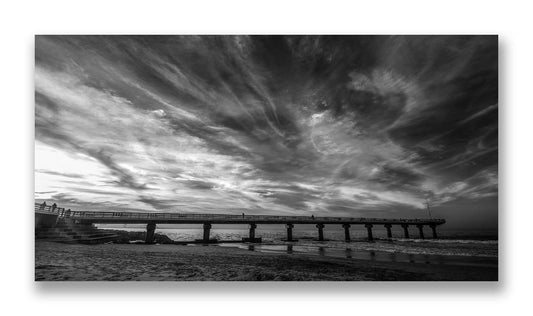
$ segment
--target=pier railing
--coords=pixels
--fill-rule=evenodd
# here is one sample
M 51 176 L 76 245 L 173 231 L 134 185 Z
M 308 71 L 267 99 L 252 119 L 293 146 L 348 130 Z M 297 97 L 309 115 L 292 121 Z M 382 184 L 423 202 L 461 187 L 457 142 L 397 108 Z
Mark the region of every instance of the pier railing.
M 65 208 L 57 207 L 52 206 L 54 205 L 46 205 L 35 203 L 35 212 L 38 213 L 50 214 L 57 215 L 63 215 L 65 211 Z

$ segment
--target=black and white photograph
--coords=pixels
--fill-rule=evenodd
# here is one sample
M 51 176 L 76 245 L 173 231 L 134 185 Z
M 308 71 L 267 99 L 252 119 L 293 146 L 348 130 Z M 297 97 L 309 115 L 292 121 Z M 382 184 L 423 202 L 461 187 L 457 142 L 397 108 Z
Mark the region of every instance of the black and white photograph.
M 533 61 L 531 5 L 527 1 L 321 0 L 218 1 L 214 0 L 93 0 L 88 2 L 20 0 L 2 3 L 0 77 L 2 109 L 0 171 L 2 257 L 0 295 L 3 314 L 50 316 L 350 316 L 414 316 L 482 316 L 527 315 L 531 308 L 533 214 L 530 210 L 533 167 L 531 84 Z
M 498 201 L 499 41 L 497 34 L 443 35 L 361 35 L 346 35 L 36 35 L 34 81 L 35 112 L 34 173 L 35 281 L 499 281 Z

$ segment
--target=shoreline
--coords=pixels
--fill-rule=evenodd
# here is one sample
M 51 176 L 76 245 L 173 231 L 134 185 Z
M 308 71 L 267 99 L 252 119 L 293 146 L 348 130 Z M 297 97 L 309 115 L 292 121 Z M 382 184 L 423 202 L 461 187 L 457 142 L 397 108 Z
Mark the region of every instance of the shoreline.
M 114 243 L 126 243 L 144 240 L 146 234 L 144 230 L 139 231 L 103 228 L 105 229 L 99 229 L 99 231 L 118 235 L 120 238 Z M 494 241 L 498 241 L 499 239 L 497 235 L 466 235 L 464 236 L 459 236 L 455 237 L 447 236 L 441 236 L 436 240 L 443 241 L 449 241 L 451 242 L 464 240 L 473 241 L 485 241 L 489 242 Z M 200 244 L 204 242 L 195 240 L 174 240 L 167 236 L 165 232 L 155 232 L 155 239 L 156 243 L 165 244 Z M 431 238 L 423 239 L 418 239 L 416 238 L 408 239 L 397 237 L 390 239 L 391 238 L 374 237 L 374 241 L 404 240 L 417 241 L 421 240 L 427 242 L 435 240 Z M 217 243 L 236 243 L 243 242 L 242 240 L 234 239 L 222 239 L 217 241 Z M 367 242 L 367 238 L 353 238 L 349 243 Z M 315 237 L 302 236 L 297 239 L 300 240 L 307 240 L 311 241 L 315 240 Z M 324 241 L 344 241 L 342 240 L 334 240 L 324 239 Z
M 250 242 L 245 240 L 227 239 L 213 239 L 208 244 L 217 245 L 223 247 L 234 247 L 251 251 L 268 252 L 283 254 L 303 253 L 307 255 L 332 256 L 336 257 L 349 258 L 395 262 L 414 262 L 475 265 L 488 265 L 497 266 L 498 254 L 497 250 L 498 240 L 476 239 L 464 239 L 444 238 L 434 239 L 376 238 L 370 242 L 363 238 L 353 239 L 349 242 L 325 239 L 319 242 L 315 237 L 306 236 L 292 242 L 284 240 L 268 239 L 258 242 Z M 108 230 L 107 232 L 122 236 L 114 243 L 133 244 L 144 244 L 144 233 L 137 231 Z M 202 245 L 207 243 L 201 240 L 175 240 L 162 233 L 156 233 L 155 243 L 162 244 L 191 245 Z M 474 251 L 469 245 L 477 245 L 478 249 Z
M 65 244 L 35 240 L 35 281 L 95 281 L 99 280 L 122 281 L 132 280 L 193 281 L 371 281 L 498 281 L 498 267 L 462 266 L 401 262 L 374 261 L 310 255 L 298 253 L 286 254 L 251 251 L 235 247 L 165 244 L 148 245 L 142 244 L 99 244 L 95 245 Z

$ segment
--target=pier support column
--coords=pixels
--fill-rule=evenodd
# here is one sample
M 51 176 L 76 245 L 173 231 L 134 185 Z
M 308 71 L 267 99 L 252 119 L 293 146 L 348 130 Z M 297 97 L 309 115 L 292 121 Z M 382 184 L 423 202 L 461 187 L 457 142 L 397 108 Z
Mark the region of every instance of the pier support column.
M 155 235 L 156 224 L 152 222 L 151 222 L 147 224 L 146 229 L 147 229 L 145 241 L 146 244 L 152 244 L 154 243 Z
M 210 240 L 210 231 L 212 227 L 213 226 L 209 223 L 204 223 L 203 226 L 203 241 L 205 242 L 209 242 Z
M 391 239 L 392 237 L 392 230 L 391 232 L 392 225 L 390 224 L 385 224 L 384 227 L 386 228 L 387 232 L 387 238 Z
M 345 237 L 345 241 L 349 242 L 351 240 L 350 237 L 350 233 L 349 229 L 351 225 L 349 224 L 343 224 L 342 226 L 344 229 Z
M 404 233 L 404 237 L 406 238 L 410 238 L 409 234 L 409 230 L 408 229 L 409 225 L 405 224 L 401 224 L 402 229 L 403 227 Z
M 249 227 L 249 239 L 253 241 L 254 239 L 255 241 L 255 230 L 257 227 L 258 226 L 254 223 L 251 223 Z
M 293 241 L 293 239 L 292 230 L 294 226 L 294 224 L 288 223 L 290 224 L 286 224 L 287 232 L 287 241 Z
M 372 229 L 373 225 L 371 224 L 365 224 L 366 229 L 367 227 L 368 239 L 369 241 L 373 241 Z
M 316 225 L 316 226 L 318 229 L 318 239 L 319 241 L 323 241 L 324 239 L 323 231 L 324 227 L 324 224 L 320 224 L 322 223 Z
M 419 237 L 420 239 L 424 239 L 423 225 L 419 224 L 415 226 L 419 229 Z
M 436 230 L 436 226 L 435 224 L 431 224 L 429 225 L 432 230 L 433 239 L 437 239 L 438 238 Z

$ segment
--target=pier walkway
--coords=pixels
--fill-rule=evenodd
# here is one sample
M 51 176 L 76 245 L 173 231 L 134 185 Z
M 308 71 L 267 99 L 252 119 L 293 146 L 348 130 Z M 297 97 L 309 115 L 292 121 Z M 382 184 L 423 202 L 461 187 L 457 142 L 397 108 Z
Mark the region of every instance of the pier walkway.
M 436 227 L 445 223 L 445 219 L 397 219 L 375 218 L 331 217 L 289 216 L 257 215 L 207 214 L 185 213 L 130 212 L 74 211 L 48 205 L 35 203 L 35 213 L 45 215 L 68 219 L 81 224 L 146 224 L 147 231 L 145 240 L 148 244 L 153 242 L 157 224 L 203 224 L 203 242 L 217 242 L 210 238 L 210 231 L 213 224 L 249 224 L 249 237 L 242 240 L 249 242 L 260 242 L 261 238 L 256 238 L 255 231 L 258 225 L 268 225 L 281 224 L 286 226 L 287 232 L 287 241 L 293 241 L 293 229 L 295 224 L 315 224 L 318 231 L 318 240 L 324 240 L 323 232 L 326 225 L 343 225 L 346 241 L 350 241 L 350 226 L 355 225 L 363 225 L 367 230 L 368 240 L 373 241 L 373 225 L 381 226 L 386 229 L 388 238 L 392 238 L 392 225 L 402 226 L 404 238 L 410 238 L 409 226 L 415 226 L 418 230 L 419 238 L 424 238 L 424 226 L 431 228 L 432 238 L 437 238 Z

